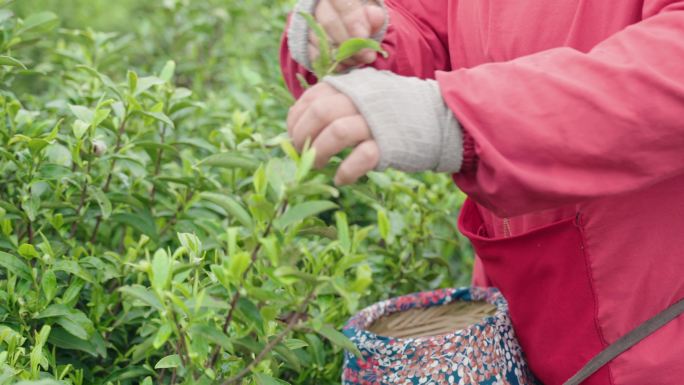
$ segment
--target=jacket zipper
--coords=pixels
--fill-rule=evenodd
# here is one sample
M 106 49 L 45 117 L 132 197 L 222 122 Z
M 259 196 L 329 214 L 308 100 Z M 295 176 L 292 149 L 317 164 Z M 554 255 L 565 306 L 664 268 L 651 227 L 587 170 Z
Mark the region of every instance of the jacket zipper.
M 504 237 L 506 238 L 511 236 L 510 223 L 510 219 L 508 218 L 504 218 L 503 221 L 503 229 Z

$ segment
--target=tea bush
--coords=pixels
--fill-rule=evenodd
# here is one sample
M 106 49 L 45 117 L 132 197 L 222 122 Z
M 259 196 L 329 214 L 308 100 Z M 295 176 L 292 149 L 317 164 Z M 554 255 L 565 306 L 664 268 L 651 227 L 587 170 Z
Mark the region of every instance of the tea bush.
M 61 0 L 27 0 L 14 4 L 4 1 L 0 16 L 0 384 L 316 384 L 339 383 L 342 348 L 354 349 L 337 330 L 359 308 L 392 296 L 467 283 L 471 261 L 469 248 L 455 235 L 455 214 L 463 199 L 446 175 L 371 174 L 362 184 L 338 189 L 331 184 L 335 163 L 323 171 L 312 171 L 313 152 L 296 153 L 282 132 L 290 99 L 280 81 L 277 51 L 289 1 L 167 0 L 160 2 Z

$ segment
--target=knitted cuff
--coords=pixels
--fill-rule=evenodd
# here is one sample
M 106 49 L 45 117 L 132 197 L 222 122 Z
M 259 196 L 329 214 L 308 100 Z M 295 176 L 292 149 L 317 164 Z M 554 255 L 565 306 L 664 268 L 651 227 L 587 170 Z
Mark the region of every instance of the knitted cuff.
M 445 104 L 436 81 L 400 76 L 387 71 L 379 71 L 370 67 L 353 71 L 347 74 L 327 77 L 322 79 L 350 98 L 366 120 L 380 149 L 380 160 L 376 170 L 383 170 L 389 167 L 408 172 L 433 171 L 454 173 L 460 171 L 463 161 L 463 132 L 460 125 L 451 111 Z
M 292 13 L 289 26 L 287 30 L 288 46 L 291 56 L 296 62 L 310 71 L 312 70 L 312 64 L 308 49 L 310 29 L 305 18 L 299 13 L 305 13 L 314 14 L 317 6 L 320 0 L 298 0 Z M 387 12 L 385 23 L 380 31 L 370 37 L 379 42 L 383 40 L 388 27 L 389 19 Z M 379 6 L 385 8 L 384 0 L 374 0 Z M 364 4 L 368 1 L 364 0 Z

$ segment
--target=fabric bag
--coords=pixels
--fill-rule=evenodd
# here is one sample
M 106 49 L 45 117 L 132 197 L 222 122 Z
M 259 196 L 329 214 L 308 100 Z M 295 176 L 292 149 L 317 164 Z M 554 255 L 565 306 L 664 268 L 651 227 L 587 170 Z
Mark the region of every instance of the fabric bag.
M 499 291 L 493 288 L 458 288 L 412 294 L 384 301 L 364 309 L 350 320 L 342 331 L 360 350 L 361 358 L 346 351 L 342 385 L 399 384 L 467 384 L 488 385 L 493 384 L 532 385 L 537 383 L 526 365 L 522 351 L 516 339 L 508 314 L 508 305 Z
M 516 338 L 508 313 L 508 305 L 501 293 L 495 288 L 470 288 L 448 289 L 412 294 L 380 302 L 363 310 L 349 320 L 342 332 L 360 349 L 361 357 L 346 351 L 342 380 L 343 385 L 399 384 L 404 385 L 440 385 L 444 384 L 475 385 L 542 385 L 530 371 Z M 563 385 L 579 385 L 612 360 L 659 329 L 684 313 L 683 298 L 619 339 L 591 360 Z

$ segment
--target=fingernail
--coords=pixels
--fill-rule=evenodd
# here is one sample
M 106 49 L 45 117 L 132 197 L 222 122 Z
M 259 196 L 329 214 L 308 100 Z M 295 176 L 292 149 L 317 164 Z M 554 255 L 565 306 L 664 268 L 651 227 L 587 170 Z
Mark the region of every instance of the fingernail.
M 366 51 L 362 53 L 362 58 L 365 63 L 372 63 L 376 58 L 376 53 L 372 51 Z

